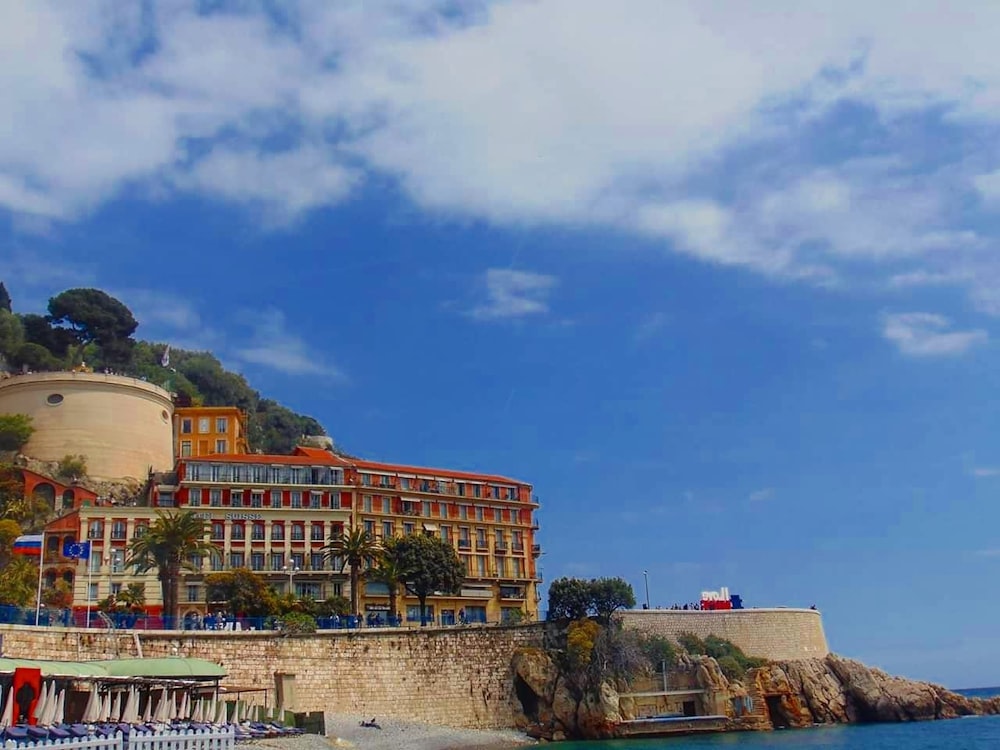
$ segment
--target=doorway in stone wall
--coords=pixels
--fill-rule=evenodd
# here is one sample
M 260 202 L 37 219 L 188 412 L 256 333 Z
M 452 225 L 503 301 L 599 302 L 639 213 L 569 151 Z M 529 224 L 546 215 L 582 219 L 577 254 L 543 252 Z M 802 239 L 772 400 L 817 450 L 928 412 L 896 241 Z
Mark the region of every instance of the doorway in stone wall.
M 765 701 L 769 718 L 774 729 L 788 728 L 790 723 L 782 702 L 782 696 L 778 695 L 765 696 Z

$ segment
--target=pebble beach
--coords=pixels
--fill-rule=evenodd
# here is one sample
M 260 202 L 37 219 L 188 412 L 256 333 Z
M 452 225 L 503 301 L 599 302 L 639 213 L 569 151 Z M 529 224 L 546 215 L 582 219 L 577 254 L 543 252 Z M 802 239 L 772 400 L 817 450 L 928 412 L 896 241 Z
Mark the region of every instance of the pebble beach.
M 515 730 L 479 730 L 451 728 L 401 720 L 376 718 L 380 728 L 362 727 L 359 722 L 373 718 L 353 715 L 326 713 L 327 736 L 315 735 L 267 739 L 254 741 L 253 745 L 281 750 L 330 750 L 334 748 L 355 748 L 359 750 L 457 750 L 513 750 L 536 745 L 536 741 Z

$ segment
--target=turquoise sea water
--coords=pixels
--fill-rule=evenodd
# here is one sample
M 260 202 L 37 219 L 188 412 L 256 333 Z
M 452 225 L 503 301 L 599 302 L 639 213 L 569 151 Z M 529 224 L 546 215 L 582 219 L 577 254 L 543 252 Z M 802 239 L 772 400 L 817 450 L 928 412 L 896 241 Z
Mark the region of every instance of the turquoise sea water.
M 1000 715 L 915 723 L 817 727 L 818 728 L 757 733 L 742 733 L 640 740 L 620 740 L 597 742 L 567 742 L 554 745 L 558 750 L 810 750 L 947 750 L 1000 750 Z M 988 697 L 1000 695 L 1000 687 L 962 690 L 956 691 L 971 697 Z

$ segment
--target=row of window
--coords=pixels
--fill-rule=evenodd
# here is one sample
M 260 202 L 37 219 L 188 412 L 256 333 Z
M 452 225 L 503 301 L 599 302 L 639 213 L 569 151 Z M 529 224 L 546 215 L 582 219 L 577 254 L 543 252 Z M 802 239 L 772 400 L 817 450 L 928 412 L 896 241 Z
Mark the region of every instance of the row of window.
M 488 557 L 484 555 L 463 556 L 466 566 L 469 577 L 479 577 L 522 578 L 526 569 L 521 559 L 516 557 L 508 559 L 501 557 L 494 558 L 491 565 Z
M 180 444 L 180 456 L 186 458 L 190 457 L 194 454 L 192 452 L 193 444 L 191 440 L 182 440 Z M 229 453 L 229 442 L 225 439 L 216 439 L 214 453 L 219 454 L 224 454 Z
M 489 541 L 491 535 L 494 549 L 498 553 L 504 553 L 508 550 L 507 535 L 503 529 L 495 529 L 490 536 L 486 528 L 475 528 L 475 545 L 477 550 L 485 550 L 489 548 Z M 380 528 L 376 526 L 376 521 L 372 519 L 363 519 L 364 530 L 375 538 L 381 532 L 381 538 L 390 538 L 395 535 L 396 527 L 393 521 L 382 521 Z M 457 545 L 459 550 L 472 550 L 472 544 L 469 526 L 457 527 Z M 510 548 L 513 553 L 522 553 L 524 549 L 524 540 L 523 533 L 517 529 L 510 532 Z M 441 539 L 451 544 L 453 540 L 452 530 L 451 526 L 441 526 L 439 531 Z M 402 522 L 402 534 L 409 535 L 415 532 L 415 524 L 411 522 Z
M 265 508 L 265 498 L 268 502 L 267 507 L 282 507 L 282 490 L 272 489 L 267 495 L 261 490 L 244 491 L 232 488 L 229 492 L 229 507 Z M 206 490 L 192 486 L 188 490 L 188 504 L 192 506 L 202 506 L 206 500 L 209 507 L 223 507 L 223 489 L 213 488 Z M 323 492 L 306 492 L 294 490 L 289 493 L 289 503 L 291 508 L 301 508 L 318 509 L 322 507 Z M 340 509 L 340 497 L 335 493 L 330 494 L 330 508 Z
M 250 463 L 215 463 L 199 461 L 193 461 L 186 464 L 186 479 L 192 481 L 249 483 L 258 484 L 327 486 L 343 485 L 343 472 L 339 469 L 322 466 L 304 466 L 270 465 Z
M 360 473 L 360 482 L 362 486 L 390 488 L 397 488 L 397 483 L 399 489 L 442 494 L 449 494 L 464 497 L 517 500 L 519 496 L 517 487 L 494 485 L 487 485 L 469 482 L 421 479 L 413 479 L 382 474 Z
M 189 568 L 194 571 L 204 570 L 206 566 L 212 571 L 225 570 L 227 562 L 229 568 L 238 568 L 249 567 L 252 571 L 290 574 L 294 575 L 302 572 L 342 572 L 344 567 L 342 558 L 327 558 L 323 552 L 312 552 L 308 556 L 303 553 L 293 553 L 287 556 L 282 552 L 252 552 L 248 554 L 242 551 L 231 551 L 227 557 L 217 555 L 207 558 L 193 558 L 188 561 Z
M 290 522 L 288 538 L 293 541 L 302 541 L 306 540 L 305 524 L 300 522 Z M 250 539 L 256 541 L 265 540 L 266 536 L 265 522 L 253 522 L 250 527 Z M 226 524 L 221 521 L 212 521 L 210 534 L 213 541 L 225 540 Z M 311 541 L 326 541 L 324 524 L 311 524 L 309 536 Z M 246 528 L 244 524 L 235 523 L 230 526 L 230 540 L 244 540 L 246 536 Z M 275 541 L 283 541 L 285 537 L 285 528 L 282 523 L 276 522 L 271 525 L 270 540 Z M 338 524 L 333 524 L 331 535 L 335 536 L 342 532 L 342 526 Z
M 200 417 L 197 421 L 198 434 L 206 434 L 210 433 L 211 421 L 211 417 Z M 227 433 L 229 428 L 229 421 L 227 417 L 215 417 L 215 433 Z M 192 434 L 195 421 L 191 418 L 181 418 L 181 434 Z
M 294 582 L 294 588 L 295 596 L 300 599 L 308 599 L 321 600 L 323 596 L 323 584 L 314 582 Z M 204 593 L 201 586 L 197 584 L 188 584 L 186 587 L 187 603 L 203 602 Z M 343 585 L 339 583 L 328 584 L 329 596 L 343 596 Z
M 426 518 L 438 517 L 442 519 L 455 518 L 462 520 L 490 521 L 512 523 L 526 522 L 530 517 L 530 509 L 514 509 L 496 506 L 438 503 L 427 501 L 414 501 L 384 496 L 363 494 L 362 499 L 363 512 L 388 514 L 395 513 L 418 516 Z M 393 510 L 394 500 L 398 502 L 397 510 Z M 433 505 L 437 505 L 436 513 Z

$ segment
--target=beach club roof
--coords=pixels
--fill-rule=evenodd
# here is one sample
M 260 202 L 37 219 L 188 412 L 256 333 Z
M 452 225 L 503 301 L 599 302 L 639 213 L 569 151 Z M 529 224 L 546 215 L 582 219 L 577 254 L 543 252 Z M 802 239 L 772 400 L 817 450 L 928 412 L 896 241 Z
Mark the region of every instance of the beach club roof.
M 198 658 L 164 657 L 165 658 L 119 659 L 81 662 L 11 658 L 0 658 L 0 674 L 11 674 L 18 668 L 36 668 L 41 670 L 43 677 L 56 677 L 84 679 L 120 678 L 166 680 L 221 679 L 227 675 L 226 669 L 213 662 Z

